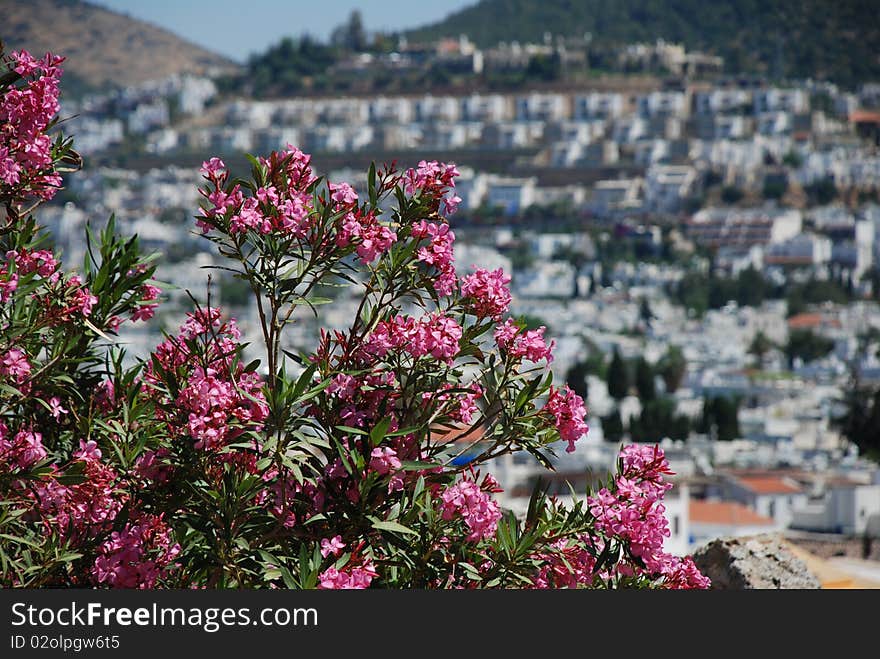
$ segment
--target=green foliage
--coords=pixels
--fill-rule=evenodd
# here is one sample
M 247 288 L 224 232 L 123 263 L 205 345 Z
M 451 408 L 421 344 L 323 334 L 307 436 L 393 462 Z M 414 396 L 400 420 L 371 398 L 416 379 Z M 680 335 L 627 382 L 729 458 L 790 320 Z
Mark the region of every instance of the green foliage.
M 803 362 L 807 363 L 823 357 L 830 353 L 834 347 L 834 341 L 815 333 L 811 330 L 795 330 L 790 333 L 788 342 L 785 348 L 785 352 L 791 365 L 796 358 L 800 358 Z
M 658 362 L 656 366 L 656 371 L 663 379 L 667 393 L 673 393 L 678 389 L 687 370 L 687 363 L 682 350 L 678 345 L 670 345 L 667 351 L 664 355 Z
M 656 398 L 656 389 L 654 375 L 654 370 L 650 364 L 641 356 L 636 360 L 635 369 L 635 383 L 638 395 L 643 404 L 647 402 L 652 401 Z
M 825 205 L 829 204 L 837 198 L 838 194 L 837 187 L 833 179 L 827 178 L 809 184 L 804 187 L 804 191 L 807 193 L 810 203 L 814 205 Z
M 541 42 L 545 32 L 568 36 L 591 34 L 594 52 L 613 44 L 654 41 L 658 38 L 683 43 L 687 48 L 711 52 L 724 57 L 726 71 L 733 73 L 757 73 L 779 78 L 830 79 L 848 87 L 880 78 L 880 65 L 874 45 L 880 41 L 880 24 L 875 3 L 851 0 L 829 3 L 824 0 L 718 0 L 712 3 L 693 0 L 583 0 L 579 2 L 564 0 L 485 0 L 454 13 L 444 20 L 409 32 L 411 42 L 465 34 L 484 47 L 511 40 Z M 591 65 L 603 64 L 592 56 Z
M 726 204 L 735 204 L 741 200 L 744 196 L 744 192 L 740 188 L 733 186 L 724 186 L 721 191 L 721 200 Z
M 601 417 L 601 424 L 605 441 L 617 443 L 623 440 L 624 434 L 624 428 L 619 409 L 615 408 L 609 415 Z
M 854 383 L 845 393 L 844 402 L 846 406 L 846 413 L 839 423 L 843 434 L 859 448 L 860 453 L 875 461 L 880 462 L 880 387 L 873 388 L 864 386 Z
M 631 417 L 629 424 L 629 431 L 632 440 L 638 442 L 650 442 L 655 443 L 667 438 L 685 440 L 690 432 L 690 421 L 688 417 L 675 414 L 675 403 L 673 399 L 665 397 L 647 401 L 643 405 L 640 415 Z
M 626 366 L 618 350 L 615 348 L 607 373 L 607 384 L 609 395 L 617 400 L 621 400 L 627 396 L 629 392 L 630 382 L 629 374 Z
M 701 433 L 707 434 L 715 439 L 722 441 L 728 441 L 739 438 L 740 434 L 738 419 L 739 399 L 727 396 L 704 397 L 702 414 L 695 429 Z

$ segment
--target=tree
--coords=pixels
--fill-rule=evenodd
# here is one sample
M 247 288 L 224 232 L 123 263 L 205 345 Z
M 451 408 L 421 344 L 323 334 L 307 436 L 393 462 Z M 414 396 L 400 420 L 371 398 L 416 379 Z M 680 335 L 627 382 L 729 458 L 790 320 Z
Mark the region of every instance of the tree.
M 682 350 L 679 346 L 674 345 L 670 345 L 667 351 L 664 355 L 658 362 L 656 369 L 663 379 L 667 393 L 673 393 L 679 388 L 687 370 L 687 363 Z
M 774 343 L 760 330 L 755 335 L 748 349 L 748 353 L 755 356 L 756 360 L 756 365 L 759 369 L 763 365 L 764 357 L 768 352 L 776 347 Z
M 687 439 L 690 433 L 690 420 L 687 416 L 675 414 L 675 403 L 673 399 L 664 397 L 652 400 L 644 404 L 638 417 L 633 416 L 630 420 L 630 435 L 633 441 L 642 442 L 658 442 L 666 438 L 681 440 Z
M 629 394 L 630 383 L 628 370 L 616 347 L 613 353 L 612 359 L 608 367 L 607 384 L 609 395 L 617 400 L 621 400 Z
M 834 341 L 817 334 L 808 329 L 806 330 L 793 330 L 789 335 L 788 343 L 785 348 L 785 353 L 788 358 L 790 367 L 793 366 L 794 360 L 798 358 L 807 363 L 823 357 L 830 353 L 834 347 Z
M 624 434 L 624 428 L 619 409 L 615 408 L 611 413 L 605 416 L 601 417 L 601 424 L 605 441 L 618 443 L 623 440 Z
M 639 308 L 639 316 L 640 320 L 645 326 L 649 326 L 651 322 L 655 317 L 653 312 L 651 309 L 650 304 L 646 297 L 640 299 Z
M 860 385 L 857 380 L 845 392 L 844 402 L 846 406 L 846 412 L 840 424 L 843 433 L 859 450 L 861 454 L 876 462 L 880 462 L 880 387 L 872 388 Z
M 656 399 L 656 391 L 654 369 L 643 357 L 639 357 L 636 361 L 635 376 L 635 383 L 639 398 L 644 403 Z
M 696 427 L 697 431 L 709 435 L 715 439 L 722 441 L 728 441 L 738 438 L 740 434 L 738 419 L 739 400 L 728 396 L 704 397 L 701 417 Z
M 361 14 L 359 10 L 355 9 L 350 14 L 347 22 L 335 28 L 331 36 L 331 41 L 334 45 L 353 52 L 363 52 L 367 46 L 367 38 L 364 28 Z
M 735 204 L 741 200 L 744 196 L 744 192 L 740 188 L 733 186 L 726 186 L 722 188 L 721 195 L 721 200 L 726 204 Z
M 566 383 L 569 388 L 580 396 L 586 401 L 588 397 L 588 388 L 587 377 L 590 372 L 589 364 L 585 361 L 579 361 L 570 368 L 566 376 Z
M 479 469 L 490 458 L 524 450 L 546 468 L 557 449 L 572 451 L 587 431 L 583 399 L 551 378 L 552 343 L 507 315 L 510 298 L 503 273 L 479 269 L 462 277 L 453 269 L 453 235 L 442 210 L 457 173 L 452 165 L 424 161 L 414 170 L 370 166 L 362 200 L 349 184 L 317 178 L 309 156 L 293 146 L 255 158 L 248 178 L 234 177 L 221 158 L 204 161 L 196 227 L 253 295 L 261 344 L 253 360 L 234 321 L 218 306 L 200 305 L 143 360 L 130 360 L 113 339 L 123 323 L 150 322 L 162 292 L 153 279 L 156 257 L 141 255 L 137 239 L 117 236 L 113 219 L 91 242 L 81 275 L 63 271 L 34 215 L 42 200 L 52 199 L 66 172 L 82 163 L 69 140 L 56 133 L 59 58 L 36 60 L 24 51 L 0 60 L 10 65 L 0 72 L 0 150 L 6 158 L 0 180 L 0 459 L 0 587 L 193 588 L 453 588 L 488 587 L 707 588 L 708 582 L 689 561 L 664 552 L 663 480 L 669 465 L 659 447 L 625 446 L 602 494 L 563 507 L 536 489 L 525 520 L 505 513 L 495 499 L 498 483 Z M 346 329 L 321 335 L 301 352 L 290 351 L 287 333 L 305 309 L 334 302 L 317 294 L 350 283 L 361 300 Z M 460 441 L 480 427 L 480 442 Z M 386 300 L 407 300 L 405 309 Z

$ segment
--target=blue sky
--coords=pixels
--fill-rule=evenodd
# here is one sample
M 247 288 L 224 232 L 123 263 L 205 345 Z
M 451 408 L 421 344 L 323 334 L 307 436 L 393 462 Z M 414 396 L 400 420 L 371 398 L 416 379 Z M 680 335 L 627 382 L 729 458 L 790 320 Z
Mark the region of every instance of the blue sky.
M 446 0 L 442 2 L 426 2 L 422 0 L 377 0 L 357 2 L 345 0 L 89 0 L 94 3 L 164 27 L 189 40 L 238 61 L 244 61 L 250 53 L 261 51 L 284 36 L 298 36 L 305 32 L 325 40 L 334 27 L 345 21 L 353 9 L 360 9 L 367 31 L 404 29 L 436 21 L 461 8 L 475 4 L 477 0 Z

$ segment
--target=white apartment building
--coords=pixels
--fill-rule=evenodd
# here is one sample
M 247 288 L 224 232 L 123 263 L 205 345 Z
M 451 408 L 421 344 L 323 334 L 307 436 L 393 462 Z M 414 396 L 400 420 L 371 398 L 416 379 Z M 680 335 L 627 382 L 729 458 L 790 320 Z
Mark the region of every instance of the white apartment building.
M 669 92 L 658 91 L 647 94 L 638 96 L 636 101 L 638 114 L 643 117 L 674 116 L 684 117 L 688 115 L 687 98 L 686 93 L 680 92 Z
M 572 100 L 572 118 L 579 121 L 595 119 L 614 119 L 623 115 L 625 107 L 623 95 L 618 93 L 592 93 L 584 95 L 575 95 Z
M 659 212 L 675 212 L 680 209 L 683 201 L 690 195 L 697 178 L 696 170 L 689 166 L 656 165 L 649 168 L 646 174 L 644 199 L 646 208 Z
M 545 94 L 533 93 L 526 96 L 520 96 L 515 99 L 515 116 L 518 121 L 560 121 L 569 117 L 570 113 L 568 98 L 561 94 Z
M 805 91 L 801 89 L 790 89 L 770 88 L 762 90 L 755 90 L 753 98 L 753 108 L 756 115 L 767 112 L 781 111 L 798 114 L 809 111 L 809 99 Z
M 739 110 L 744 106 L 751 105 L 752 101 L 751 91 L 741 89 L 729 89 L 717 88 L 707 91 L 702 91 L 694 93 L 694 105 L 695 113 L 699 115 L 705 115 L 722 114 Z

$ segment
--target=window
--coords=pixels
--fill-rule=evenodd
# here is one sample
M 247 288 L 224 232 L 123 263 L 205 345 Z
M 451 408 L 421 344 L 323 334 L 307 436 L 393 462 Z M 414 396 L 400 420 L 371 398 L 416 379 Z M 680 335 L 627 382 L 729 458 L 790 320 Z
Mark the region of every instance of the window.
M 680 520 L 678 515 L 677 515 L 673 517 L 673 535 L 675 536 L 679 535 L 680 531 Z M 863 512 L 864 514 L 864 509 Z

